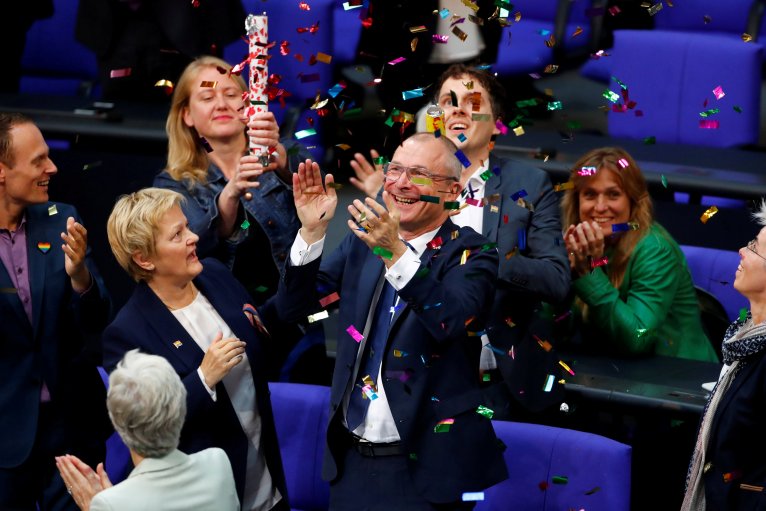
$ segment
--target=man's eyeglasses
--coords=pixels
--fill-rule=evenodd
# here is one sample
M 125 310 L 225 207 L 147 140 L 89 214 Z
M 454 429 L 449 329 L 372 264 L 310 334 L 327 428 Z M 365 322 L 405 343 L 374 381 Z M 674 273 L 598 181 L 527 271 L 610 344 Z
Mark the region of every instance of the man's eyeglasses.
M 757 239 L 754 239 L 747 243 L 746 248 L 762 259 L 766 260 L 766 257 L 765 257 L 758 253 L 756 249 L 757 243 Z
M 426 168 L 417 166 L 407 167 L 394 163 L 389 162 L 384 165 L 383 170 L 386 180 L 393 182 L 398 180 L 403 173 L 406 173 L 408 180 L 414 184 L 419 185 L 427 185 L 431 181 L 449 181 L 447 180 L 460 181 L 456 177 L 440 175 L 429 172 Z

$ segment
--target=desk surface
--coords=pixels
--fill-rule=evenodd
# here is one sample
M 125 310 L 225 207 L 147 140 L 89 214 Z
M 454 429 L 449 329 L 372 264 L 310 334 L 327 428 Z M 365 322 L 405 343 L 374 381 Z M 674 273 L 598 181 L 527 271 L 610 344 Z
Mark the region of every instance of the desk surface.
M 568 394 L 582 397 L 591 400 L 615 403 L 630 406 L 700 414 L 704 408 L 708 393 L 700 386 L 703 383 L 717 380 L 721 368 L 721 364 L 659 356 L 637 359 L 617 359 L 582 355 L 564 356 L 564 360 L 570 360 L 575 376 L 567 378 L 566 389 Z

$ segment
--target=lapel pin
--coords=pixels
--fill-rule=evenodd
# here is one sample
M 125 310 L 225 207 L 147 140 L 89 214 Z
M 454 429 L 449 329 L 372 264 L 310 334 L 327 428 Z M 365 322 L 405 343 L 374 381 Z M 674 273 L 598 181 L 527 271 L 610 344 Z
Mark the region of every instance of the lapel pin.
M 179 340 L 177 340 L 173 342 L 173 346 L 177 349 L 181 347 L 184 344 Z
M 58 214 L 57 207 L 55 204 L 53 204 L 48 207 L 48 212 L 49 216 L 52 216 Z
M 45 254 L 50 250 L 51 246 L 51 244 L 47 242 L 38 242 L 37 247 L 43 254 Z

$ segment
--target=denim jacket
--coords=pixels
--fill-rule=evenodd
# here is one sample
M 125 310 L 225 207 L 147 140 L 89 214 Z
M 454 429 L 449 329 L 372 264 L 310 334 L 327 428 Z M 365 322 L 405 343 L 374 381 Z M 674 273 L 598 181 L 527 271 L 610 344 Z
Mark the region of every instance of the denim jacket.
M 227 181 L 221 170 L 211 162 L 208 171 L 207 184 L 191 184 L 186 181 L 176 181 L 166 171 L 162 171 L 154 180 L 153 186 L 174 190 L 183 195 L 186 199 L 182 209 L 188 220 L 190 229 L 200 237 L 197 247 L 198 257 L 202 258 L 214 255 L 231 268 L 233 264 L 237 245 L 247 238 L 248 230 L 238 226 L 229 239 L 220 239 L 218 233 L 219 212 L 217 204 L 218 198 Z M 258 179 L 260 186 L 250 190 L 253 196 L 251 200 L 240 199 L 240 203 L 260 225 L 270 241 L 272 256 L 277 268 L 282 269 L 300 225 L 294 205 L 291 184 L 284 183 L 275 172 L 269 172 L 261 175 Z M 288 168 L 296 173 L 299 163 L 313 157 L 303 146 L 294 141 L 282 140 L 288 154 Z

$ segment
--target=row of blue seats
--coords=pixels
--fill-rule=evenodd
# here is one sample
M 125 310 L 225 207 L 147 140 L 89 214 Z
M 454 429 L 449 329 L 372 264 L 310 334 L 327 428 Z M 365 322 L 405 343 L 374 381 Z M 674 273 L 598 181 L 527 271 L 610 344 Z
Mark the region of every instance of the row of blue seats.
M 507 480 L 472 497 L 478 500 L 475 511 L 497 511 L 511 509 L 518 511 L 557 511 L 569 509 L 586 509 L 590 511 L 628 511 L 630 507 L 632 447 L 598 435 L 548 426 L 493 420 L 494 431 L 506 447 L 504 454 L 509 474 Z M 295 511 L 326 511 L 329 507 L 329 485 L 320 478 L 329 408 L 329 387 L 290 383 L 270 383 L 271 401 L 291 506 Z M 106 468 L 113 483 L 121 481 L 132 468 L 127 450 L 115 433 L 108 443 Z

